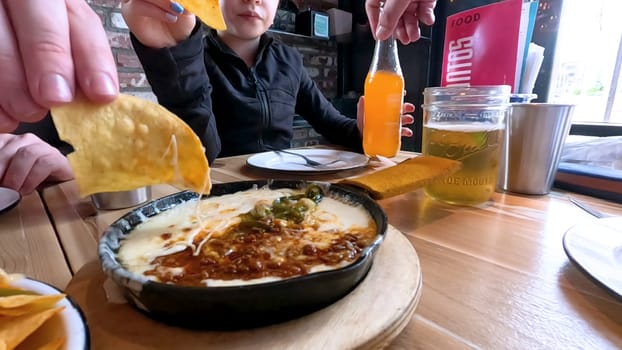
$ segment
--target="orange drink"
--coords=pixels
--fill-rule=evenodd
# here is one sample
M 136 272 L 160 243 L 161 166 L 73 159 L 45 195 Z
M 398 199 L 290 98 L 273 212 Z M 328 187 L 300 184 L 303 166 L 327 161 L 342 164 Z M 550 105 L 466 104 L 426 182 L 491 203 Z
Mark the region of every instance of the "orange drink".
M 403 98 L 404 81 L 402 76 L 394 72 L 382 71 L 370 71 L 367 76 L 364 87 L 364 116 L 363 139 L 363 147 L 364 151 L 367 156 L 378 156 L 391 157 L 395 156 L 400 149 L 401 145 L 401 113 Z

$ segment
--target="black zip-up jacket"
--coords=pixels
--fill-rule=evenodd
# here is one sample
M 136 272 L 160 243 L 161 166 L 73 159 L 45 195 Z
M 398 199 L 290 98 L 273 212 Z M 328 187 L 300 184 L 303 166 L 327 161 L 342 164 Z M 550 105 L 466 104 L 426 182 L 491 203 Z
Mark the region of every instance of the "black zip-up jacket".
M 190 37 L 172 48 L 155 49 L 144 46 L 132 35 L 132 43 L 159 103 L 188 123 L 202 141 L 210 164 L 214 158 L 290 147 L 293 131 L 293 117 L 300 114 L 314 129 L 332 143 L 345 146 L 356 151 L 362 151 L 361 137 L 357 128 L 355 119 L 344 116 L 325 98 L 303 66 L 301 55 L 294 49 L 275 41 L 267 34 L 262 35 L 255 65 L 249 68 L 242 59 L 218 38 L 215 31 L 209 30 L 205 36 L 203 27 L 199 22 Z

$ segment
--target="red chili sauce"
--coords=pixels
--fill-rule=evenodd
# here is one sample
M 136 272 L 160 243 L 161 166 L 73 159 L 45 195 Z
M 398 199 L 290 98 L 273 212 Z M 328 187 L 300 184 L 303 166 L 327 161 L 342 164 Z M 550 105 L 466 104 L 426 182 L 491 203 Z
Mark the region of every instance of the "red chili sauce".
M 328 244 L 320 248 L 306 237 L 302 225 L 294 223 L 279 224 L 275 221 L 263 226 L 239 224 L 231 228 L 221 237 L 209 239 L 203 246 L 199 254 L 195 256 L 191 248 L 187 248 L 183 251 L 169 255 L 156 258 L 153 263 L 156 267 L 144 273 L 156 277 L 160 282 L 191 286 L 205 286 L 204 279 L 231 280 L 235 279 L 248 280 L 266 277 L 276 277 L 285 278 L 308 274 L 313 267 L 318 265 L 341 266 L 356 260 L 364 248 L 371 244 L 376 236 L 376 227 L 372 221 L 368 228 L 347 232 L 336 232 L 326 233 L 333 237 Z M 182 267 L 184 272 L 180 274 L 171 274 L 167 268 L 178 268 Z M 170 233 L 161 233 L 164 239 L 170 237 Z M 198 237 L 195 241 L 202 239 Z

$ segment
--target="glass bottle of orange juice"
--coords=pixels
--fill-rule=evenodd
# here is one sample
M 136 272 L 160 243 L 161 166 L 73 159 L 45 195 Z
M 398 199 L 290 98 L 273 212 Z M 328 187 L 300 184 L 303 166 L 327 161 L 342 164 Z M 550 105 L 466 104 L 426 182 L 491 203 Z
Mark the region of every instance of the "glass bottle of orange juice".
M 364 88 L 364 116 L 363 139 L 363 149 L 366 155 L 371 157 L 375 156 L 394 157 L 401 148 L 401 112 L 403 100 L 404 81 L 399 61 L 396 41 L 393 36 L 386 40 L 378 40 L 376 43 L 370 69 L 366 78 Z

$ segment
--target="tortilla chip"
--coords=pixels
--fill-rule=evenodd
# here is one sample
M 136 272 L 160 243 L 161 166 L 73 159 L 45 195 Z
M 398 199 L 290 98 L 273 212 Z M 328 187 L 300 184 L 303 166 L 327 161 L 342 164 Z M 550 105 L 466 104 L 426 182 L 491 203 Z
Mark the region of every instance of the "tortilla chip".
M 29 291 L 21 289 L 10 287 L 0 287 L 0 297 L 5 297 L 15 295 L 21 295 L 26 294 L 35 295 L 36 293 Z
M 35 312 L 40 310 L 52 308 L 56 303 L 65 297 L 65 294 L 39 295 L 34 295 L 22 294 L 20 295 L 14 295 L 0 298 L 0 316 L 18 316 Z
M 42 295 L 30 295 L 26 294 L 14 295 L 0 298 L 0 313 L 2 309 L 22 307 L 30 304 L 41 303 L 46 303 L 50 302 L 54 304 L 63 298 L 66 295 L 58 293 L 60 294 Z
M 74 331 L 63 317 L 62 312 L 56 314 L 46 321 L 18 345 L 17 350 L 37 349 L 37 350 L 62 348 L 67 341 L 67 336 L 71 337 Z
M 55 338 L 57 339 L 52 339 L 50 342 L 39 347 L 36 348 L 39 350 L 56 350 L 61 348 L 61 346 L 65 343 L 65 339 L 63 338 Z
M 203 23 L 216 30 L 225 30 L 226 26 L 219 4 L 219 0 L 177 0 L 177 2 L 190 12 L 197 16 Z
M 12 349 L 18 345 L 45 322 L 63 309 L 63 307 L 57 307 L 59 308 L 47 309 L 40 312 L 14 317 L 0 317 L 0 343 L 5 343 L 0 346 L 4 345 L 7 349 Z
M 158 104 L 129 95 L 120 94 L 111 104 L 93 104 L 80 95 L 72 103 L 52 108 L 52 117 L 61 139 L 71 144 L 75 150 L 68 157 L 79 187 L 79 191 L 82 197 L 95 193 L 132 190 L 143 186 L 166 183 L 201 193 L 208 193 L 211 188 L 208 163 L 201 141 L 185 122 Z
M 0 269 L 0 288 L 3 288 L 10 287 L 12 281 L 14 281 L 19 280 L 24 278 L 24 275 L 14 273 L 10 274 L 1 268 Z
M 370 174 L 348 179 L 342 180 L 341 183 L 349 184 L 364 188 L 376 199 L 382 199 L 413 191 L 428 184 L 432 181 L 439 177 L 448 175 L 460 169 L 462 165 L 461 162 L 444 158 L 429 156 L 418 156 L 402 162 L 394 166 L 377 171 Z
M 62 348 L 67 341 L 67 337 L 65 334 L 71 334 L 72 330 L 66 327 L 63 322 L 62 316 L 58 314 L 48 320 L 40 327 L 19 344 L 16 350 L 25 350 L 29 349 L 46 350 L 54 350 Z

